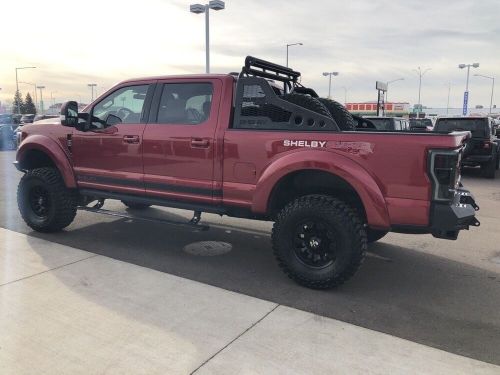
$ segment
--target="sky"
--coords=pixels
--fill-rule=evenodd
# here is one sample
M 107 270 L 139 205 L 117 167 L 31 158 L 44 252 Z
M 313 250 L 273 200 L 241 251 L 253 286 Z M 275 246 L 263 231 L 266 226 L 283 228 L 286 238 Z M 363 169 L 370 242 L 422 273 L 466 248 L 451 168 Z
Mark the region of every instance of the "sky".
M 315 89 L 322 96 L 328 95 L 328 78 L 321 74 L 327 71 L 338 71 L 332 82 L 332 96 L 340 102 L 351 102 L 376 100 L 375 82 L 405 79 L 389 85 L 388 100 L 417 103 L 419 80 L 414 68 L 430 69 L 422 78 L 421 103 L 431 107 L 446 107 L 449 87 L 451 83 L 450 107 L 461 107 L 467 71 L 458 69 L 458 64 L 480 62 L 480 68 L 471 70 L 469 104 L 489 106 L 492 80 L 473 76 L 479 74 L 500 78 L 500 0 L 415 1 L 357 0 L 346 1 L 328 0 L 226 0 L 226 10 L 210 12 L 211 70 L 214 74 L 241 70 L 245 56 L 251 55 L 285 65 L 287 44 L 301 42 L 303 46 L 292 46 L 289 50 L 289 66 L 302 73 L 302 83 Z M 36 66 L 36 69 L 19 70 L 19 81 L 45 86 L 43 93 L 46 108 L 51 96 L 58 102 L 72 99 L 89 103 L 91 94 L 87 83 L 97 83 L 96 91 L 100 94 L 122 80 L 134 77 L 159 75 L 205 73 L 205 16 L 189 13 L 189 5 L 195 1 L 173 0 L 87 0 L 78 8 L 71 2 L 59 0 L 3 1 L 0 40 L 0 100 L 4 103 L 12 100 L 15 90 L 15 67 Z M 32 85 L 20 83 L 19 88 L 23 94 L 34 89 Z M 494 101 L 500 108 L 500 83 Z

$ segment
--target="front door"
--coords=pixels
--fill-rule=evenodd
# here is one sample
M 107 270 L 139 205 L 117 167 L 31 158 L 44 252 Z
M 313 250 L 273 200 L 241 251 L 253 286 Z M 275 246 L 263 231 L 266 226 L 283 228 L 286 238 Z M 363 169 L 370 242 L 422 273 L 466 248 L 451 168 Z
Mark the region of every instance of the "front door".
M 143 149 L 143 135 L 145 127 L 147 112 L 146 104 L 153 93 L 154 83 L 145 81 L 121 86 L 95 104 L 90 111 L 91 118 L 88 131 L 74 131 L 72 139 L 72 148 L 74 167 L 79 187 L 143 195 L 144 191 L 142 153 Z
M 216 129 L 222 82 L 217 79 L 187 79 L 179 80 L 175 79 L 167 81 L 159 81 L 156 90 L 151 108 L 151 114 L 144 133 L 144 172 L 145 186 L 147 194 L 167 199 L 178 199 L 200 203 L 212 203 L 215 196 L 220 198 L 221 192 L 214 184 L 214 161 L 215 147 L 214 138 Z

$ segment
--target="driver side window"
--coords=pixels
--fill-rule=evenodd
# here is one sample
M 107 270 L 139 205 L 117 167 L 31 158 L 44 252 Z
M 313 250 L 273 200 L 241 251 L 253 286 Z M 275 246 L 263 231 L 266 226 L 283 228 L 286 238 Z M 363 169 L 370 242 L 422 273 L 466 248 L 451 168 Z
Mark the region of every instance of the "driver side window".
M 105 128 L 109 116 L 115 116 L 112 123 L 135 124 L 140 123 L 143 107 L 149 85 L 140 85 L 134 86 L 124 87 L 112 93 L 95 105 L 92 111 L 92 127 L 97 128 Z

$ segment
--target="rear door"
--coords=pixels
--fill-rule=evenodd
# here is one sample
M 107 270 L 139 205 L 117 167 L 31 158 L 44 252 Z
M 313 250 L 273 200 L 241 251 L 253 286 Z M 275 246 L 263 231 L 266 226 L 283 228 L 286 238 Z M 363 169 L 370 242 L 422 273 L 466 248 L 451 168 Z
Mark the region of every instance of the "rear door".
M 92 118 L 87 131 L 74 130 L 72 138 L 72 150 L 74 167 L 79 186 L 83 188 L 88 188 L 143 195 L 144 191 L 142 154 L 143 150 L 143 137 L 148 109 L 154 90 L 154 81 L 143 81 L 120 86 L 93 106 L 90 112 Z
M 149 121 L 144 132 L 144 148 L 143 152 L 145 189 L 148 195 L 169 199 L 178 199 L 200 203 L 212 203 L 215 196 L 219 198 L 223 192 L 215 187 L 214 177 L 215 133 L 217 126 L 219 105 L 221 97 L 222 81 L 218 79 L 194 79 L 174 79 L 159 81 L 154 96 Z

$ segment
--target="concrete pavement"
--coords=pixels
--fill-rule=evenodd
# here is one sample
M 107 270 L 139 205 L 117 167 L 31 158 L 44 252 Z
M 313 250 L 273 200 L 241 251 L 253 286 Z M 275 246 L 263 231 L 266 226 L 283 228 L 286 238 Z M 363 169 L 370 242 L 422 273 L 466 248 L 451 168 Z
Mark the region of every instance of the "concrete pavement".
M 346 323 L 153 270 L 0 228 L 0 362 L 3 374 L 186 374 L 193 372 L 203 374 L 294 374 L 326 374 L 339 373 L 362 374 L 444 374 L 499 374 L 500 367 L 482 362 Z

